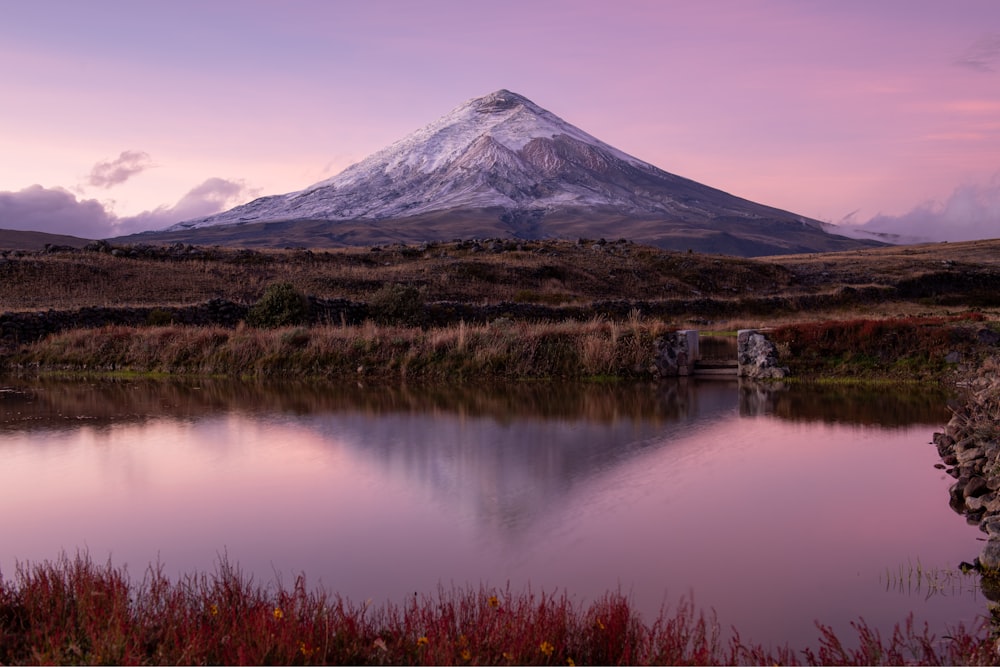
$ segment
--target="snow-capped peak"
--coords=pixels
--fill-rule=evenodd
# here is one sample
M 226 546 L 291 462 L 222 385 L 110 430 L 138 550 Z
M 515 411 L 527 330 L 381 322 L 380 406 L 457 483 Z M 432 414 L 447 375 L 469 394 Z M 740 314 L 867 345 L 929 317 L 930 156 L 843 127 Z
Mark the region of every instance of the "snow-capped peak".
M 779 220 L 796 230 L 810 223 L 799 216 L 744 200 L 664 171 L 615 149 L 514 92 L 502 89 L 481 97 L 470 99 L 437 120 L 329 178 L 300 191 L 263 198 L 210 217 L 179 223 L 171 231 L 252 222 L 297 221 L 367 221 L 402 220 L 443 212 L 491 211 L 495 220 L 550 217 L 582 211 L 587 215 L 661 221 L 689 225 L 715 225 L 716 221 Z
M 598 146 L 614 154 L 620 159 L 634 163 L 639 161 L 607 145 L 537 105 L 521 95 L 501 89 L 482 97 L 470 99 L 437 120 L 353 165 L 334 177 L 319 182 L 307 188 L 303 192 L 329 186 L 343 188 L 373 176 L 412 170 L 424 173 L 430 173 L 455 160 L 484 136 L 489 136 L 498 144 L 516 152 L 533 139 L 567 135 L 582 142 Z
M 581 156 L 595 164 L 615 161 L 643 171 L 665 173 L 602 142 L 518 94 L 501 89 L 487 95 L 470 99 L 435 121 L 327 179 L 296 192 L 263 198 L 207 218 L 179 223 L 170 229 L 182 229 L 255 221 L 303 219 L 345 220 L 362 218 L 381 219 L 462 206 L 534 207 L 575 201 L 579 204 L 608 203 L 593 199 L 593 187 L 572 186 L 568 192 L 558 187 L 543 187 L 551 196 L 543 200 L 533 200 L 540 180 L 558 176 L 558 166 Z

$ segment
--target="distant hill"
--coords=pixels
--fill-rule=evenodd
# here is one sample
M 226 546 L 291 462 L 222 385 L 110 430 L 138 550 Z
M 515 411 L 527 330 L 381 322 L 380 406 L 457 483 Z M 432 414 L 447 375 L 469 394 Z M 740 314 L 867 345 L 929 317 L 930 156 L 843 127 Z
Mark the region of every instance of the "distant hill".
M 444 116 L 332 177 L 298 192 L 264 197 L 210 217 L 182 222 L 163 231 L 120 237 L 115 242 L 218 244 L 258 247 L 320 247 L 451 240 L 457 238 L 511 238 L 530 239 L 623 238 L 668 249 L 749 256 L 844 250 L 882 245 L 879 241 L 849 238 L 829 232 L 831 226 L 796 214 L 746 200 L 659 169 L 598 140 L 516 93 L 502 90 L 466 102 Z
M 28 250 L 32 251 L 45 249 L 46 245 L 80 248 L 91 242 L 90 240 L 72 236 L 45 233 L 43 232 L 0 229 L 0 250 Z

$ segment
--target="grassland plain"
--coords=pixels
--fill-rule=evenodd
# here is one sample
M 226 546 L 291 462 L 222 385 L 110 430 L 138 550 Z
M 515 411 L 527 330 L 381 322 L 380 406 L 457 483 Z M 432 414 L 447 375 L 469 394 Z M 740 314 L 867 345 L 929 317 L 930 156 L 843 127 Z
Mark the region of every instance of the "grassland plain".
M 87 310 L 87 332 L 41 328 L 35 336 L 9 335 L 11 322 L 0 322 L 0 353 L 7 368 L 213 374 L 236 368 L 249 375 L 306 374 L 339 378 L 358 372 L 388 379 L 455 377 L 640 377 L 649 371 L 640 351 L 663 330 L 690 327 L 723 331 L 826 321 L 894 320 L 927 329 L 934 324 L 960 331 L 949 319 L 974 311 L 984 326 L 992 326 L 1000 311 L 1000 241 L 922 245 L 814 255 L 747 259 L 665 251 L 621 241 L 518 241 L 496 239 L 435 244 L 328 250 L 260 250 L 192 247 L 112 246 L 98 241 L 83 251 L 57 247 L 38 252 L 6 251 L 0 257 L 0 318 L 52 318 L 62 312 L 67 322 Z M 811 334 L 786 335 L 781 339 L 800 372 L 902 373 L 944 370 L 942 342 L 914 350 L 893 342 L 900 332 L 887 325 L 855 331 L 845 338 L 829 334 L 821 356 L 796 343 Z M 269 290 L 282 285 L 304 298 L 296 320 L 253 319 Z M 204 303 L 230 305 L 228 321 L 182 326 L 181 309 Z M 828 346 L 835 340 L 860 344 L 872 354 L 837 353 Z M 351 304 L 351 318 L 317 307 L 330 300 Z M 967 329 L 952 334 L 958 347 L 966 346 Z M 906 333 L 906 340 L 923 344 L 931 340 Z M 903 355 L 901 362 L 889 358 L 889 349 Z M 262 326 L 233 325 L 234 319 Z
M 0 258 L 0 313 L 44 313 L 53 309 L 146 308 L 144 322 L 130 326 L 102 324 L 4 344 L 0 361 L 8 372 L 122 373 L 215 375 L 236 373 L 257 377 L 370 378 L 398 384 L 400 380 L 648 377 L 652 341 L 666 330 L 690 326 L 720 331 L 769 326 L 783 356 L 799 377 L 874 381 L 961 381 L 995 351 L 1000 293 L 1000 242 L 945 244 L 751 260 L 661 251 L 620 241 L 528 242 L 493 240 L 332 251 L 260 251 L 178 246 L 166 248 L 92 246 L 92 250 L 7 251 Z M 765 647 L 721 637 L 718 623 L 684 603 L 652 620 L 639 618 L 624 596 L 612 594 L 582 609 L 563 596 L 499 590 L 451 590 L 400 605 L 372 608 L 296 582 L 292 589 L 257 586 L 225 561 L 213 572 L 170 582 L 155 565 L 137 582 L 119 567 L 94 564 L 85 554 L 22 566 L 0 581 L 0 663 L 104 663 L 611 664 L 821 663 L 826 664 L 996 664 L 1000 659 L 990 624 L 935 633 L 904 619 L 889 638 L 858 621 L 856 638 L 837 638 L 829 628 L 818 626 L 819 648 Z M 172 321 L 177 307 L 219 299 L 241 305 L 249 318 L 275 285 L 288 285 L 291 298 L 344 299 L 366 304 L 364 322 L 315 321 L 296 307 L 288 312 L 300 322 L 186 326 Z M 435 323 L 420 314 L 438 303 L 475 305 L 501 317 Z M 537 306 L 550 310 L 489 310 L 504 303 Z M 610 301 L 626 316 L 609 316 L 599 307 Z M 545 318 L 517 318 L 517 312 L 547 313 Z
M 167 306 L 221 299 L 254 304 L 270 284 L 286 281 L 308 296 L 366 301 L 386 285 L 398 284 L 416 288 L 427 303 L 454 301 L 478 304 L 508 302 L 559 306 L 625 299 L 641 306 L 663 301 L 691 305 L 714 303 L 722 317 L 819 319 L 823 312 L 853 311 L 861 314 L 877 306 L 881 314 L 911 314 L 957 308 L 1000 308 L 1000 240 L 883 248 L 850 252 L 748 259 L 666 251 L 622 241 L 516 241 L 498 240 L 326 250 L 260 250 L 181 246 L 164 247 L 91 245 L 92 250 L 1 251 L 0 259 L 0 312 L 102 306 Z M 797 312 L 808 305 L 810 313 Z

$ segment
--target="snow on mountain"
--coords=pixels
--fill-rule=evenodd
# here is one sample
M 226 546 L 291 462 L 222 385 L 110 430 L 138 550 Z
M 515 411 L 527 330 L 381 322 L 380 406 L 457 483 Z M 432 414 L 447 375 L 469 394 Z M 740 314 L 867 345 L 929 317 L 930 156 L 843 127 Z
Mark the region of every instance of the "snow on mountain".
M 297 192 L 261 198 L 219 214 L 177 224 L 167 231 L 252 222 L 300 220 L 378 220 L 407 217 L 443 210 L 496 208 L 513 211 L 598 207 L 627 214 L 644 213 L 677 220 L 703 223 L 721 216 L 776 219 L 815 227 L 819 223 L 748 201 L 668 173 L 609 146 L 516 93 L 502 90 L 468 101 L 436 121 L 351 166 L 335 176 Z

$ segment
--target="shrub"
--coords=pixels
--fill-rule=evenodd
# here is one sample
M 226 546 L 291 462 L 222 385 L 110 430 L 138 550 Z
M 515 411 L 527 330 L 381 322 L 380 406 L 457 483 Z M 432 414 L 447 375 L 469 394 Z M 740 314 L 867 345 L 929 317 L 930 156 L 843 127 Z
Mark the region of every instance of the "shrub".
M 290 282 L 271 284 L 265 291 L 261 298 L 251 309 L 247 318 L 247 323 L 253 326 L 264 328 L 272 328 L 297 325 L 307 321 L 309 313 L 309 303 L 307 297 L 296 289 Z
M 369 304 L 369 312 L 377 322 L 385 324 L 408 324 L 413 325 L 422 323 L 424 319 L 424 298 L 420 290 L 415 287 L 398 284 L 384 286 L 372 295 Z

